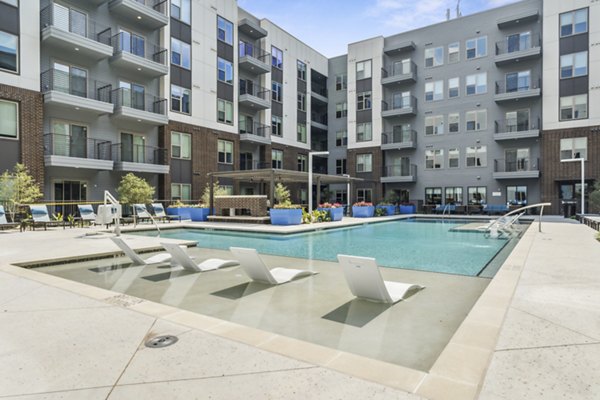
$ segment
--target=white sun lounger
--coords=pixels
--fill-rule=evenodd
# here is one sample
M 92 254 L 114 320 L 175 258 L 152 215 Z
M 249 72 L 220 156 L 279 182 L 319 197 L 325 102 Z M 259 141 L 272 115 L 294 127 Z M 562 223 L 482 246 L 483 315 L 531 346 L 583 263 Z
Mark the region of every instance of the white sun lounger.
M 124 254 L 132 260 L 134 265 L 146 265 L 162 263 L 166 263 L 171 261 L 171 255 L 168 253 L 160 253 L 152 256 L 146 259 L 144 259 L 137 254 L 122 238 L 116 237 L 109 238 L 122 250 Z
M 238 265 L 239 262 L 235 260 L 225 260 L 216 258 L 208 259 L 200 263 L 196 263 L 187 253 L 187 252 L 178 245 L 173 243 L 161 243 L 162 246 L 169 252 L 173 259 L 175 261 L 186 269 L 196 272 L 202 272 L 219 269 L 220 268 Z
M 313 275 L 317 273 L 313 271 L 278 267 L 271 269 L 268 268 L 256 250 L 257 249 L 230 247 L 230 251 L 238 258 L 242 268 L 249 278 L 255 281 L 271 284 L 273 285 L 282 284 L 303 276 Z
M 395 303 L 403 299 L 410 290 L 420 290 L 425 287 L 414 284 L 388 281 L 384 281 L 380 273 L 379 268 L 374 258 L 363 257 L 344 255 L 339 254 L 337 257 L 352 294 L 358 298 L 364 299 L 377 302 L 390 303 Z

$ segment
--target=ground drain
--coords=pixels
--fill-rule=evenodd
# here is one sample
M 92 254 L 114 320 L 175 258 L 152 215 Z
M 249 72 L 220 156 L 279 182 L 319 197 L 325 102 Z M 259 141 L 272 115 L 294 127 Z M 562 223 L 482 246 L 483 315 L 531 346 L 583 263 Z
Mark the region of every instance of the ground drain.
M 158 336 L 153 338 L 149 340 L 145 343 L 145 346 L 151 348 L 160 348 L 169 346 L 177 342 L 178 340 L 179 339 L 175 336 L 171 335 L 165 335 L 161 336 Z

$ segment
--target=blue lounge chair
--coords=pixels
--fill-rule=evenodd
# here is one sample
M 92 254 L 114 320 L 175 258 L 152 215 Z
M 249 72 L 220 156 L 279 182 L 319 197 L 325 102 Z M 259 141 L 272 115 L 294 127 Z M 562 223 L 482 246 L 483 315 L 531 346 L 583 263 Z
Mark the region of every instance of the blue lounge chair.
M 4 208 L 1 204 L 0 207 L 0 229 L 9 229 L 18 227 L 21 225 L 18 223 L 12 222 L 8 222 L 5 212 Z

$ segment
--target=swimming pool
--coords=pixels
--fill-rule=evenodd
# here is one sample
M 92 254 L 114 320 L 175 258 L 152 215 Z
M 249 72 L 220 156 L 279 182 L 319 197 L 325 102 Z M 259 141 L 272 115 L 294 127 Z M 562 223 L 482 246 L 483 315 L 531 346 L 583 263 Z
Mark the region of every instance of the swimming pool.
M 378 223 L 364 224 L 359 226 L 286 235 L 217 230 L 193 229 L 162 230 L 161 237 L 197 241 L 199 247 L 227 250 L 230 246 L 255 248 L 261 253 L 283 256 L 328 261 L 337 261 L 336 254 L 348 254 L 358 256 L 375 257 L 380 266 L 473 276 L 477 276 L 507 243 L 507 239 L 492 239 L 480 232 L 455 231 L 451 229 L 465 224 L 465 221 L 449 220 L 427 220 L 407 219 Z M 151 236 L 156 236 L 156 231 L 130 233 Z

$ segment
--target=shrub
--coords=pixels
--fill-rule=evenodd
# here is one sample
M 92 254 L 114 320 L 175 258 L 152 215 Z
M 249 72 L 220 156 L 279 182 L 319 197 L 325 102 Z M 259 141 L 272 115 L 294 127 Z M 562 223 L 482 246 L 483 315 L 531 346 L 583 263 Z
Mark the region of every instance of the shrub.
M 374 205 L 370 202 L 366 202 L 362 201 L 361 202 L 357 202 L 353 204 L 353 206 L 360 207 L 369 207 Z
M 146 204 L 151 203 L 155 190 L 155 188 L 149 184 L 146 180 L 131 173 L 127 173 L 122 179 L 117 190 L 119 197 L 119 201 L 124 204 Z
M 43 196 L 39 186 L 35 179 L 30 175 L 28 170 L 24 164 L 17 163 L 14 167 L 12 172 L 6 171 L 0 176 L 0 200 L 6 203 L 7 213 L 14 215 L 19 205 L 32 203 Z
M 206 207 L 210 207 L 210 192 L 211 188 L 210 183 L 207 183 L 202 196 L 200 202 L 198 206 L 206 208 Z M 213 183 L 213 196 L 220 196 L 227 195 L 227 189 L 221 186 L 220 185 L 218 180 Z
M 295 209 L 302 208 L 298 205 L 292 204 L 290 198 L 290 192 L 284 184 L 278 183 L 275 188 L 275 193 L 274 193 L 277 204 L 272 208 L 281 209 Z
M 594 213 L 600 213 L 600 182 L 597 182 L 594 187 L 594 191 L 590 193 L 589 198 L 589 202 L 590 208 L 589 212 Z
M 377 217 L 386 216 L 387 214 L 387 210 L 383 208 L 376 208 L 375 211 L 375 216 Z

